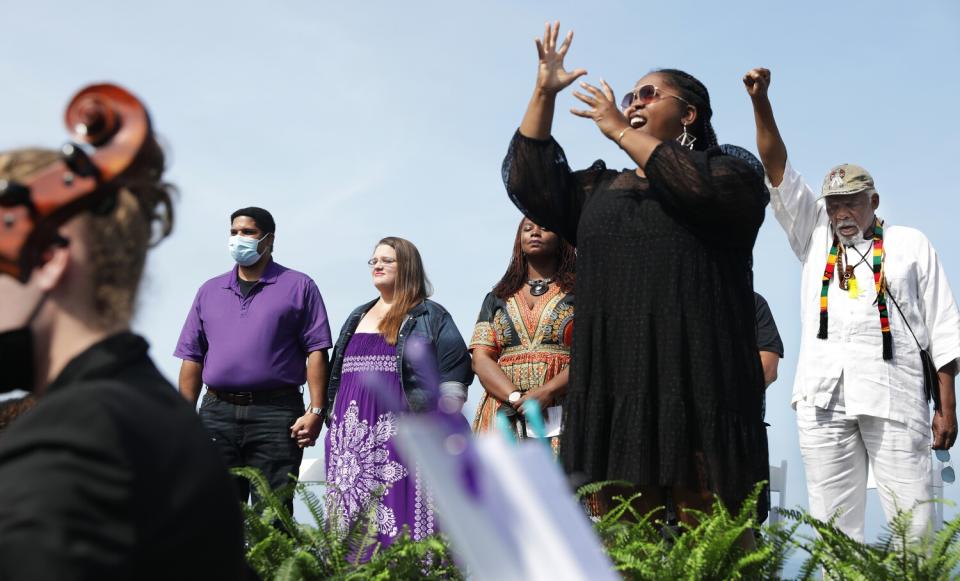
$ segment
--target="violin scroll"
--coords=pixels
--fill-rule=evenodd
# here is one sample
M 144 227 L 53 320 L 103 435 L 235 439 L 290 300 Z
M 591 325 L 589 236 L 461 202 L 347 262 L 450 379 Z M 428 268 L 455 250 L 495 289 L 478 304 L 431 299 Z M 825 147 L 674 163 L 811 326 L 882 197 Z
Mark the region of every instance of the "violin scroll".
M 148 114 L 142 103 L 131 93 L 117 85 L 99 84 L 84 88 L 72 98 L 65 112 L 64 121 L 73 140 L 61 149 L 61 160 L 36 173 L 23 183 L 0 180 L 0 274 L 8 274 L 25 282 L 34 267 L 42 263 L 47 249 L 63 240 L 56 232 L 66 221 L 80 213 L 99 207 L 123 185 L 124 179 L 156 164 L 159 146 L 154 139 Z

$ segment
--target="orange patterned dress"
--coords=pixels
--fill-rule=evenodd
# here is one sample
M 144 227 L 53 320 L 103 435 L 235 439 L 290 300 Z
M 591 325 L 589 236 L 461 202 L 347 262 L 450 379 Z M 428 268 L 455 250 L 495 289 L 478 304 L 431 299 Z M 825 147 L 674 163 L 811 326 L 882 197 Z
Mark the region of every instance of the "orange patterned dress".
M 470 344 L 470 350 L 485 349 L 494 354 L 502 371 L 521 392 L 538 389 L 569 365 L 573 331 L 574 295 L 563 293 L 557 285 L 553 285 L 544 295 L 538 297 L 532 309 L 528 307 L 522 289 L 505 301 L 490 293 L 485 297 Z M 472 425 L 475 432 L 486 431 L 492 427 L 496 412 L 504 405 L 484 391 Z M 525 430 L 515 414 L 510 420 L 519 437 L 526 437 Z M 559 436 L 550 438 L 554 453 L 558 452 Z

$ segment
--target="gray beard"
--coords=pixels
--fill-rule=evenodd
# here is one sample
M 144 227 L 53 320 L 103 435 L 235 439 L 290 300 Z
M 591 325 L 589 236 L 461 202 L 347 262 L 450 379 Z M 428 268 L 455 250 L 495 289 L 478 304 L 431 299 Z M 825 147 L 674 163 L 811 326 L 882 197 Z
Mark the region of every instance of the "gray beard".
M 862 233 L 851 237 L 846 237 L 838 234 L 838 238 L 842 245 L 847 247 L 854 246 L 865 239 Z

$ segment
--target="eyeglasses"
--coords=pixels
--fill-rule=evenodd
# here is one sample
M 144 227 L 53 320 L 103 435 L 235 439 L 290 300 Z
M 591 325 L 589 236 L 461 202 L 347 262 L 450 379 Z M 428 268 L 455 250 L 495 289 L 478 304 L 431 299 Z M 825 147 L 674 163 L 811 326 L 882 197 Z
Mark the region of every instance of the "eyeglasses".
M 655 85 L 648 84 L 633 88 L 632 92 L 624 95 L 621 102 L 621 108 L 626 109 L 632 105 L 636 100 L 645 106 L 660 100 L 665 96 L 675 98 L 683 102 L 688 105 L 690 105 L 689 101 L 677 95 L 665 92 Z
M 941 478 L 944 483 L 953 483 L 955 480 L 955 472 L 950 462 L 951 458 L 948 450 L 939 449 L 934 451 L 937 460 L 946 465 L 941 469 Z
M 397 259 L 385 257 L 386 258 L 372 258 L 367 261 L 367 265 L 371 268 L 375 268 L 378 263 L 382 264 L 385 268 L 395 266 Z

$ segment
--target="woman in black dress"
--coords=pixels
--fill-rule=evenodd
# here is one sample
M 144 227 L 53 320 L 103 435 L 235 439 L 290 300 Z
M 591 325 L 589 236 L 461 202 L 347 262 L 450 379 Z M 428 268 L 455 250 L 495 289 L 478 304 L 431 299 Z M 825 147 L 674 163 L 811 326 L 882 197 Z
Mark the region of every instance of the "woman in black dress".
M 572 31 L 558 47 L 559 23 L 553 24 L 538 41 L 539 69 L 534 94 L 504 162 L 503 175 L 509 196 L 528 218 L 558 233 L 577 247 L 577 329 L 573 341 L 570 384 L 565 401 L 561 456 L 566 470 L 578 481 L 627 480 L 643 493 L 638 509 L 648 510 L 672 499 L 679 508 L 709 509 L 714 493 L 735 511 L 757 483 L 768 478 L 767 439 L 762 417 L 763 375 L 757 351 L 750 263 L 752 247 L 764 215 L 764 185 L 760 176 L 741 160 L 721 153 L 709 120 L 712 114 L 706 88 L 689 74 L 669 69 L 652 72 L 640 79 L 618 108 L 611 88 L 602 80 L 599 88 L 581 82 L 582 93 L 574 94 L 587 108 L 570 112 L 589 119 L 637 164 L 636 169 L 614 171 L 598 160 L 587 170 L 572 172 L 551 132 L 556 95 L 587 71 L 565 71 L 563 61 L 572 41 Z

